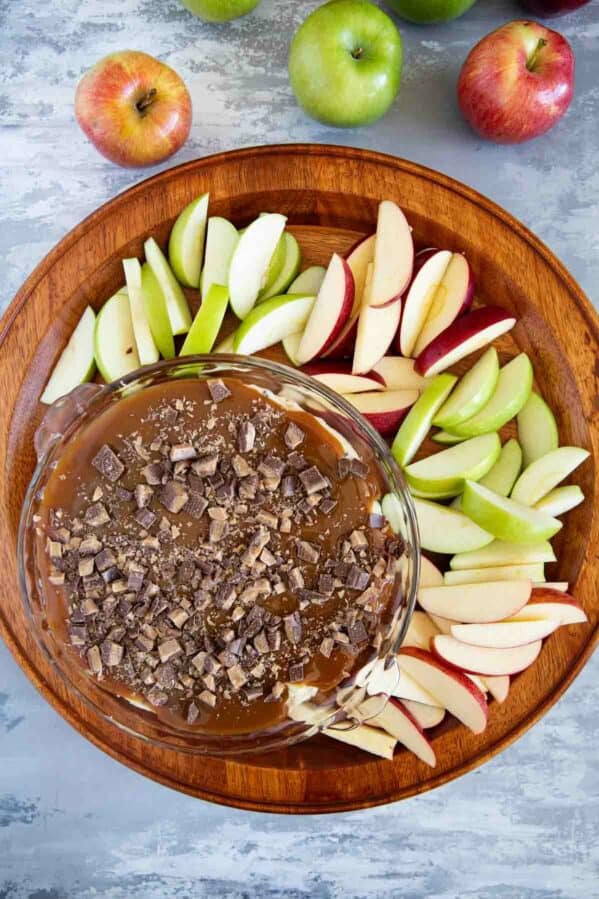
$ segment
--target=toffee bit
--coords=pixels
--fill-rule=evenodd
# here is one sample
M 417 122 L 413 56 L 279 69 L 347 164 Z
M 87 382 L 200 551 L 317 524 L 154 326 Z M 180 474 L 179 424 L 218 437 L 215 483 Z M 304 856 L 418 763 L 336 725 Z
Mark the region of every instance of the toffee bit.
M 288 578 L 289 586 L 292 591 L 297 591 L 301 589 L 305 586 L 304 578 L 301 569 L 298 567 L 294 567 L 289 573 Z
M 254 425 L 249 421 L 243 421 L 239 426 L 237 434 L 237 445 L 240 453 L 247 453 L 253 450 L 255 444 L 256 432 Z
M 338 477 L 342 480 L 346 479 L 350 475 L 351 471 L 351 466 L 352 460 L 348 457 L 343 457 L 338 460 L 337 469 Z
M 295 450 L 303 441 L 305 437 L 305 432 L 294 422 L 290 422 L 285 432 L 284 439 L 285 443 L 291 450 Z
M 196 459 L 197 453 L 192 444 L 176 444 L 170 447 L 169 459 L 173 462 L 179 462 Z
M 133 492 L 127 489 L 117 485 L 114 489 L 113 494 L 114 498 L 122 502 L 131 502 L 134 497 Z
M 157 486 L 161 484 L 165 471 L 164 466 L 160 463 L 151 463 L 141 469 L 141 474 L 148 485 Z
M 367 588 L 371 577 L 368 572 L 359 568 L 356 564 L 351 564 L 345 578 L 345 586 L 351 589 L 363 591 Z
M 259 480 L 257 475 L 253 474 L 245 478 L 243 478 L 238 488 L 239 497 L 242 499 L 254 499 L 256 496 Z
M 99 647 L 96 645 L 92 645 L 89 649 L 86 656 L 89 667 L 93 674 L 98 676 L 102 674 L 103 668 L 101 655 Z
M 204 664 L 208 654 L 204 651 L 200 651 L 192 658 L 191 663 L 198 672 L 200 674 L 202 674 L 204 670 Z
M 270 651 L 270 647 L 267 635 L 265 631 L 261 630 L 254 638 L 253 645 L 257 652 L 261 654 L 265 654 Z
M 358 459 L 351 459 L 350 464 L 351 474 L 356 477 L 361 479 L 365 479 L 368 473 L 368 465 L 360 460 Z
M 315 563 L 319 561 L 320 553 L 317 547 L 307 541 L 302 540 L 298 540 L 297 545 L 297 557 L 301 560 L 310 563 Z
M 177 629 L 181 629 L 186 622 L 189 618 L 189 614 L 182 608 L 178 607 L 167 614 L 169 619 Z
M 101 654 L 103 663 L 110 667 L 115 667 L 119 665 L 122 660 L 124 652 L 124 647 L 118 643 L 108 639 L 101 644 Z
M 209 527 L 209 543 L 216 543 L 222 539 L 227 529 L 227 525 L 225 521 L 211 520 Z
M 278 628 L 275 630 L 268 630 L 268 640 L 271 651 L 275 652 L 279 650 L 282 642 L 281 632 Z
M 96 555 L 94 561 L 96 569 L 101 573 L 103 573 L 115 566 L 117 561 L 116 557 L 113 551 L 108 548 L 104 548 Z
M 237 690 L 241 688 L 247 681 L 247 677 L 241 665 L 237 664 L 227 669 L 227 675 L 233 687 Z
M 325 637 L 322 641 L 319 648 L 319 652 L 327 659 L 331 656 L 334 646 L 334 640 L 330 637 Z
M 78 572 L 79 576 L 84 577 L 88 576 L 92 574 L 94 570 L 94 560 L 91 556 L 80 559 L 78 566 Z
M 162 417 L 168 424 L 173 425 L 177 422 L 178 417 L 178 413 L 176 409 L 169 405 L 166 405 L 161 413 Z
M 204 670 L 209 674 L 217 674 L 222 668 L 222 664 L 215 657 L 211 655 L 207 655 L 204 661 Z
M 252 469 L 248 462 L 239 454 L 236 454 L 232 460 L 232 469 L 239 478 L 244 478 L 252 474 Z
M 119 480 L 125 470 L 125 466 L 113 450 L 105 443 L 91 461 L 92 466 L 102 475 L 108 480 L 113 483 Z
M 283 497 L 286 498 L 292 497 L 295 493 L 297 489 L 298 485 L 298 480 L 296 476 L 292 475 L 287 475 L 289 476 L 284 477 L 281 483 L 281 492 Z
M 216 452 L 211 452 L 206 454 L 201 455 L 198 460 L 192 463 L 192 470 L 197 476 L 202 478 L 215 476 L 219 460 L 219 454 Z
M 334 582 L 334 578 L 329 574 L 323 574 L 319 576 L 318 584 L 318 588 L 319 592 L 328 596 L 332 595 L 334 591 L 335 586 Z
M 158 652 L 161 662 L 166 662 L 170 659 L 182 653 L 182 648 L 177 639 L 169 638 L 158 645 Z
M 231 609 L 235 602 L 237 597 L 235 587 L 231 584 L 223 584 L 218 589 L 215 596 L 215 605 L 219 608 L 223 609 L 227 611 Z
M 167 693 L 157 687 L 153 687 L 147 694 L 147 698 L 151 705 L 155 707 L 160 707 L 165 705 L 168 701 L 168 697 Z
M 300 643 L 302 637 L 303 629 L 301 619 L 298 612 L 294 612 L 283 618 L 285 633 L 287 638 L 291 644 L 296 645 Z
M 279 529 L 280 533 L 289 534 L 292 530 L 292 523 L 290 518 L 282 519 Z
M 359 620 L 348 626 L 348 633 L 350 640 L 353 644 L 359 644 L 366 641 L 369 638 L 363 621 Z
M 107 523 L 111 520 L 109 515 L 105 507 L 102 503 L 98 502 L 88 506 L 84 514 L 84 521 L 89 525 L 93 527 L 99 527 Z
M 363 530 L 354 530 L 350 535 L 349 541 L 353 549 L 358 549 L 356 550 L 364 549 L 368 547 L 368 540 Z
M 226 399 L 232 395 L 229 389 L 221 379 L 208 379 L 206 383 L 212 400 L 215 403 L 219 403 Z
M 154 493 L 152 487 L 142 484 L 138 484 L 135 488 L 134 495 L 135 501 L 138 509 L 141 509 L 149 505 Z
M 190 492 L 189 497 L 182 509 L 183 512 L 196 520 L 201 519 L 208 506 L 208 501 L 197 492 Z
M 329 484 L 327 480 L 320 471 L 317 466 L 311 466 L 299 474 L 299 478 L 307 495 L 311 495 L 327 488 L 328 488 Z
M 200 713 L 198 708 L 195 703 L 196 702 L 191 702 L 188 707 L 187 712 L 186 720 L 189 725 L 194 724 L 198 717 Z
M 245 690 L 243 694 L 248 702 L 253 702 L 262 697 L 263 695 L 263 689 L 260 687 L 250 687 Z
M 156 519 L 156 515 L 150 508 L 139 508 L 133 517 L 134 519 L 144 530 L 148 530 L 154 523 Z
M 288 455 L 287 460 L 288 465 L 298 471 L 304 469 L 308 464 L 303 454 L 297 451 L 293 451 Z
M 217 698 L 216 695 L 208 690 L 203 690 L 197 698 L 201 702 L 209 707 L 214 708 L 216 705 Z
M 256 517 L 256 521 L 260 524 L 262 524 L 269 528 L 273 529 L 277 529 L 278 523 L 278 517 L 274 513 L 264 510 L 262 510 L 257 513 Z
M 303 680 L 304 676 L 304 665 L 301 663 L 297 663 L 290 666 L 288 672 L 288 678 L 289 682 L 298 682 Z
M 176 514 L 180 512 L 186 504 L 189 498 L 189 494 L 182 484 L 173 480 L 169 480 L 165 485 L 159 495 L 159 500 L 164 507 L 171 513 Z

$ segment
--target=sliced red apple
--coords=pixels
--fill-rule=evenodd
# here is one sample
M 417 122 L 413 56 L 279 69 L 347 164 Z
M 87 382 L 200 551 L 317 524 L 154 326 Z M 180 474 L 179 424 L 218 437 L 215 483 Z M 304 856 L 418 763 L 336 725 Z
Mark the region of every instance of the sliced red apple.
M 555 590 L 563 593 L 567 593 L 569 586 L 568 582 L 561 581 L 559 582 L 537 582 L 533 584 L 533 588 L 536 589 L 538 588 Z
M 410 751 L 427 764 L 433 768 L 436 764 L 436 759 L 434 751 L 430 742 L 415 718 L 398 700 L 390 699 L 381 710 L 381 699 L 377 697 L 371 697 L 360 705 L 358 714 L 370 725 L 382 728 Z
M 416 648 L 400 649 L 399 658 L 401 667 L 405 670 L 436 698 L 438 702 L 474 733 L 480 733 L 485 730 L 488 711 L 485 696 L 462 672 L 456 670 L 430 652 Z
M 430 642 L 433 637 L 439 633 L 439 630 L 426 612 L 416 610 L 413 614 L 405 637 L 402 646 L 406 647 L 413 646 L 428 650 L 430 647 Z
M 384 436 L 394 433 L 410 407 L 415 403 L 419 395 L 418 390 L 406 390 L 402 391 L 388 391 L 347 395 L 347 400 L 358 409 L 368 422 Z
M 334 254 L 331 260 L 304 331 L 297 353 L 300 362 L 305 363 L 323 354 L 333 344 L 350 317 L 354 296 L 354 285 L 353 276 L 347 263 L 339 254 Z
M 418 338 L 427 318 L 439 287 L 453 255 L 448 251 L 440 250 L 429 257 L 424 263 L 412 281 L 403 302 L 403 308 L 402 319 L 399 333 L 398 350 L 403 357 L 411 357 Z
M 420 587 L 430 587 L 441 586 L 443 583 L 443 575 L 439 569 L 425 556 L 421 554 L 420 563 Z
M 430 376 L 443 371 L 458 361 L 491 342 L 511 329 L 516 324 L 516 318 L 505 310 L 497 306 L 483 306 L 459 318 L 436 338 L 421 352 L 416 360 L 415 370 L 424 376 Z
M 358 312 L 362 302 L 369 263 L 373 263 L 375 250 L 376 234 L 361 239 L 352 249 L 346 257 L 346 261 L 353 275 L 355 288 L 354 295 L 354 304 L 352 312 Z
M 438 725 L 445 718 L 445 709 L 440 707 L 431 706 L 411 700 L 408 699 L 404 700 L 395 700 L 409 711 L 423 730 L 430 729 Z
M 371 289 L 368 295 L 368 303 L 375 308 L 388 305 L 401 297 L 411 280 L 414 262 L 414 247 L 410 227 L 401 209 L 393 201 L 385 200 L 379 205 L 374 253 L 374 264 Z
M 397 742 L 392 736 L 379 728 L 366 725 L 360 725 L 352 726 L 348 723 L 322 730 L 326 736 L 336 740 L 361 749 L 371 754 L 390 760 L 392 759 Z
M 417 356 L 440 334 L 444 331 L 462 314 L 468 310 L 471 305 L 474 294 L 474 279 L 472 271 L 464 255 L 460 253 L 453 253 L 449 264 L 446 269 L 440 284 L 435 294 L 423 327 L 420 332 L 412 353 Z
M 507 674 L 502 676 L 487 676 L 484 678 L 484 682 L 493 698 L 500 704 L 504 702 L 508 695 L 510 686 L 510 678 Z
M 363 304 L 357 323 L 352 370 L 356 373 L 363 373 L 372 370 L 385 355 L 391 344 L 400 322 L 402 300 L 398 299 L 395 303 L 380 309 Z
M 429 381 L 414 371 L 414 359 L 407 359 L 400 356 L 384 356 L 373 368 L 383 379 L 388 389 L 414 389 L 423 390 L 428 385 Z
M 352 374 L 350 363 L 342 361 L 334 362 L 314 361 L 303 367 L 303 371 L 340 394 L 351 394 L 372 391 L 381 391 L 385 390 L 385 384 L 380 374 L 375 371 L 362 375 Z
M 567 625 L 587 622 L 588 618 L 584 610 L 578 601 L 568 594 L 554 589 L 534 588 L 529 603 L 511 618 L 515 621 L 546 620 L 555 622 L 559 625 Z
M 448 664 L 454 666 L 464 672 L 494 676 L 515 674 L 525 669 L 534 662 L 540 652 L 542 645 L 542 640 L 511 648 L 495 648 L 474 646 L 460 642 L 452 636 L 438 635 L 432 641 L 433 651 L 436 657 Z
M 528 580 L 520 581 L 495 581 L 420 588 L 418 595 L 418 600 L 421 607 L 430 614 L 462 623 L 475 624 L 501 621 L 514 615 L 524 607 L 530 599 L 532 591 L 532 583 Z
M 451 628 L 451 635 L 463 643 L 481 647 L 508 648 L 520 646 L 535 642 L 548 636 L 559 626 L 558 622 L 544 619 L 512 621 L 508 620 L 484 624 L 454 624 Z

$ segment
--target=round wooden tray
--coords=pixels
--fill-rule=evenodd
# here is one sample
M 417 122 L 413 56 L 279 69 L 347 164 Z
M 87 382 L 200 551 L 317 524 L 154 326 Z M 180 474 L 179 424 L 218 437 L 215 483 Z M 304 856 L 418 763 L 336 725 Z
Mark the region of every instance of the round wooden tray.
M 426 791 L 473 769 L 511 743 L 546 712 L 582 668 L 598 639 L 599 601 L 595 568 L 599 543 L 599 507 L 595 475 L 599 452 L 599 322 L 590 304 L 569 274 L 539 240 L 501 209 L 472 190 L 447 177 L 408 162 L 372 152 L 330 146 L 290 145 L 241 150 L 195 161 L 157 175 L 112 200 L 76 227 L 40 264 L 16 296 L 0 325 L 0 512 L 2 576 L 0 583 L 0 632 L 23 670 L 58 712 L 88 739 L 126 765 L 171 787 L 211 801 L 254 810 L 299 813 L 343 811 L 385 803 Z M 560 561 L 550 572 L 551 580 L 567 580 L 589 615 L 590 625 L 562 629 L 546 641 L 538 662 L 515 680 L 505 705 L 492 704 L 487 731 L 478 737 L 452 722 L 433 732 L 438 765 L 432 770 L 405 751 L 398 751 L 393 762 L 377 760 L 355 749 L 319 737 L 285 751 L 242 759 L 207 758 L 155 749 L 100 719 L 67 692 L 30 635 L 18 592 L 15 544 L 21 503 L 34 466 L 32 436 L 43 412 L 37 401 L 52 366 L 86 304 L 99 307 L 123 281 L 121 259 L 142 253 L 143 240 L 151 233 L 164 244 L 176 215 L 189 200 L 209 189 L 211 210 L 242 225 L 264 210 L 285 213 L 304 250 L 304 264 L 327 262 L 333 249 L 343 253 L 359 235 L 374 230 L 378 201 L 391 197 L 405 209 L 419 244 L 465 251 L 476 273 L 480 298 L 513 309 L 519 321 L 511 336 L 498 345 L 505 358 L 518 348 L 530 354 L 541 391 L 556 412 L 562 443 L 586 446 L 593 454 L 577 478 L 588 500 L 570 514 L 555 543 Z

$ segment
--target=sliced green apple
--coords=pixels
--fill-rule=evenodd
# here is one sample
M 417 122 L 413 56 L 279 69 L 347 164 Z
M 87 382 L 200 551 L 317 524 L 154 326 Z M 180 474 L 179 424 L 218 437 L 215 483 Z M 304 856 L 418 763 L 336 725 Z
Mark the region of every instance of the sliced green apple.
M 306 269 L 294 279 L 287 289 L 288 293 L 301 293 L 317 295 L 327 270 L 323 266 L 315 265 Z
M 567 446 L 556 449 L 537 459 L 526 468 L 515 483 L 511 495 L 512 499 L 527 506 L 534 506 L 583 462 L 589 457 L 589 452 L 581 447 Z
M 40 402 L 49 405 L 68 393 L 78 385 L 91 380 L 95 371 L 94 344 L 94 334 L 96 317 L 93 310 L 88 306 L 85 310 L 53 369 L 49 379 L 40 398 Z
M 478 549 L 492 542 L 493 535 L 480 527 L 472 520 L 464 514 L 451 508 L 421 499 L 414 499 L 414 504 L 417 516 L 422 548 L 429 551 L 445 554 L 453 554 Z
M 427 491 L 419 489 L 411 485 L 408 484 L 411 496 L 433 501 L 451 499 L 455 497 L 455 492 L 451 491 L 443 491 L 441 490 L 437 491 L 433 490 Z
M 228 287 L 212 283 L 208 293 L 203 300 L 181 349 L 180 355 L 186 355 L 210 353 L 215 343 L 227 309 L 228 301 Z
M 234 352 L 246 355 L 250 355 L 268 347 L 299 331 L 304 327 L 315 301 L 315 296 L 288 294 L 270 298 L 257 306 L 248 314 L 235 333 L 234 342 Z
M 103 305 L 96 318 L 94 337 L 94 352 L 98 369 L 105 381 L 112 382 L 135 370 L 140 367 L 132 321 L 128 294 L 126 288 L 116 293 Z
M 141 266 L 137 258 L 123 259 L 123 265 L 128 293 L 132 323 L 140 365 L 154 364 L 159 358 L 159 352 L 152 335 L 149 321 L 146 311 L 142 286 L 142 271 Z
M 228 283 L 231 307 L 239 319 L 243 320 L 253 308 L 265 283 L 270 262 L 286 225 L 286 217 L 276 213 L 260 216 L 248 226 L 240 238 L 231 258 Z
M 292 233 L 285 231 L 279 241 L 282 248 L 282 260 L 276 276 L 269 275 L 266 286 L 259 294 L 259 301 L 287 292 L 291 292 L 289 288 L 291 283 L 298 274 L 301 263 L 301 253 L 299 245 Z M 293 292 L 312 295 L 312 291 L 305 289 Z
M 410 486 L 420 491 L 439 492 L 454 496 L 462 492 L 466 480 L 478 480 L 490 470 L 500 454 L 501 444 L 497 433 L 492 433 L 473 438 L 409 465 L 405 469 L 405 474 Z
M 445 445 L 454 445 L 462 442 L 468 438 L 445 431 L 441 430 L 431 435 L 431 438 L 434 442 Z
M 269 263 L 264 279 L 264 285 L 261 289 L 258 295 L 258 301 L 264 298 L 268 298 L 270 289 L 275 283 L 280 273 L 284 263 L 286 254 L 285 247 L 285 233 L 283 233 L 279 239 Z M 268 213 L 261 213 L 262 216 Z M 242 236 L 242 231 L 239 235 Z
M 205 248 L 204 265 L 200 280 L 200 289 L 202 297 L 207 295 L 213 283 L 227 285 L 228 281 L 231 258 L 239 240 L 239 233 L 233 224 L 223 217 L 213 216 L 208 219 Z
M 554 415 L 548 405 L 536 392 L 532 391 L 527 401 L 517 415 L 518 437 L 522 449 L 524 467 L 528 467 L 535 460 L 556 449 L 559 445 L 559 438 L 557 426 Z
M 494 347 L 490 347 L 472 367 L 460 380 L 453 391 L 451 396 L 441 408 L 433 420 L 433 424 L 439 427 L 451 432 L 454 426 L 462 423 L 476 414 L 484 407 L 491 397 L 495 389 L 499 375 L 499 362 L 497 352 Z
M 409 464 L 426 437 L 431 426 L 432 420 L 441 406 L 446 400 L 457 381 L 457 376 L 445 373 L 437 376 L 429 383 L 400 426 L 392 445 L 392 453 L 397 463 L 403 467 Z
M 512 438 L 505 443 L 495 464 L 485 476 L 480 479 L 479 483 L 496 493 L 503 496 L 509 496 L 521 470 L 522 462 L 522 451 L 517 441 Z
M 141 284 L 146 314 L 154 341 L 160 353 L 166 360 L 175 357 L 175 350 L 173 334 L 167 308 L 164 292 L 150 265 L 146 261 L 141 268 Z
M 302 337 L 302 333 L 301 331 L 283 338 L 282 345 L 289 360 L 294 366 L 299 367 L 301 364 L 298 358 L 298 350 Z
M 225 338 L 214 348 L 213 353 L 226 353 L 231 354 L 235 353 L 234 346 L 235 332 L 233 332 Z
M 187 205 L 179 215 L 171 231 L 168 248 L 170 265 L 177 279 L 185 286 L 195 288 L 199 287 L 203 256 L 208 212 L 209 194 L 205 193 Z
M 551 538 L 562 526 L 560 521 L 544 513 L 508 498 L 502 497 L 476 482 L 467 480 L 462 497 L 462 510 L 475 523 L 498 539 L 524 544 L 536 543 Z
M 497 431 L 517 414 L 526 402 L 532 389 L 533 373 L 531 362 L 525 353 L 521 353 L 500 369 L 496 387 L 490 399 L 477 414 L 463 422 L 452 427 L 452 432 L 466 436 L 474 436 L 493 431 Z
M 580 487 L 576 485 L 569 485 L 556 488 L 548 493 L 539 501 L 535 504 L 535 508 L 555 517 L 565 513 L 576 507 L 584 501 L 584 494 Z
M 550 543 L 546 541 L 530 545 L 524 545 L 500 540 L 496 540 L 481 549 L 456 555 L 450 560 L 450 568 L 456 571 L 461 570 L 503 566 L 512 566 L 554 562 L 556 557 Z
M 186 333 L 191 325 L 192 318 L 186 298 L 180 285 L 172 271 L 162 251 L 152 236 L 144 244 L 146 259 L 157 279 L 164 294 L 167 310 L 172 331 L 174 335 Z
M 512 565 L 445 572 L 444 585 L 451 585 L 471 583 L 483 583 L 491 581 L 529 580 L 536 583 L 545 582 L 544 563 L 532 563 L 528 565 Z

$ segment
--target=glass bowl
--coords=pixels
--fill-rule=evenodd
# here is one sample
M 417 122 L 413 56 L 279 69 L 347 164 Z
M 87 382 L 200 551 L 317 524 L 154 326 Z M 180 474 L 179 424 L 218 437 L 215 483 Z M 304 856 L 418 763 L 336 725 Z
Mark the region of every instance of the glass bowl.
M 386 685 L 399 676 L 396 654 L 404 638 L 415 604 L 419 570 L 419 542 L 415 511 L 404 480 L 382 438 L 348 402 L 316 380 L 286 366 L 261 359 L 234 355 L 205 355 L 161 362 L 141 369 L 109 385 L 83 384 L 49 408 L 34 438 L 38 462 L 25 498 L 19 529 L 18 558 L 22 598 L 35 639 L 63 681 L 65 687 L 105 719 L 125 731 L 161 747 L 198 754 L 223 755 L 258 752 L 285 747 L 308 738 L 329 726 L 344 728 L 355 726 L 351 716 L 366 693 L 377 693 L 381 671 Z M 142 705 L 108 691 L 81 664 L 69 643 L 59 637 L 49 625 L 38 557 L 40 541 L 36 537 L 36 524 L 45 485 L 68 443 L 81 435 L 86 426 L 107 408 L 129 394 L 178 378 L 201 379 L 230 376 L 272 394 L 281 402 L 291 403 L 333 427 L 360 457 L 367 451 L 374 457 L 385 490 L 396 496 L 397 520 L 393 523 L 405 542 L 405 551 L 398 564 L 389 607 L 376 635 L 376 648 L 335 690 L 312 699 L 309 719 L 299 714 L 271 728 L 246 734 L 214 735 L 159 720 L 151 706 Z M 383 693 L 381 707 L 387 699 Z

